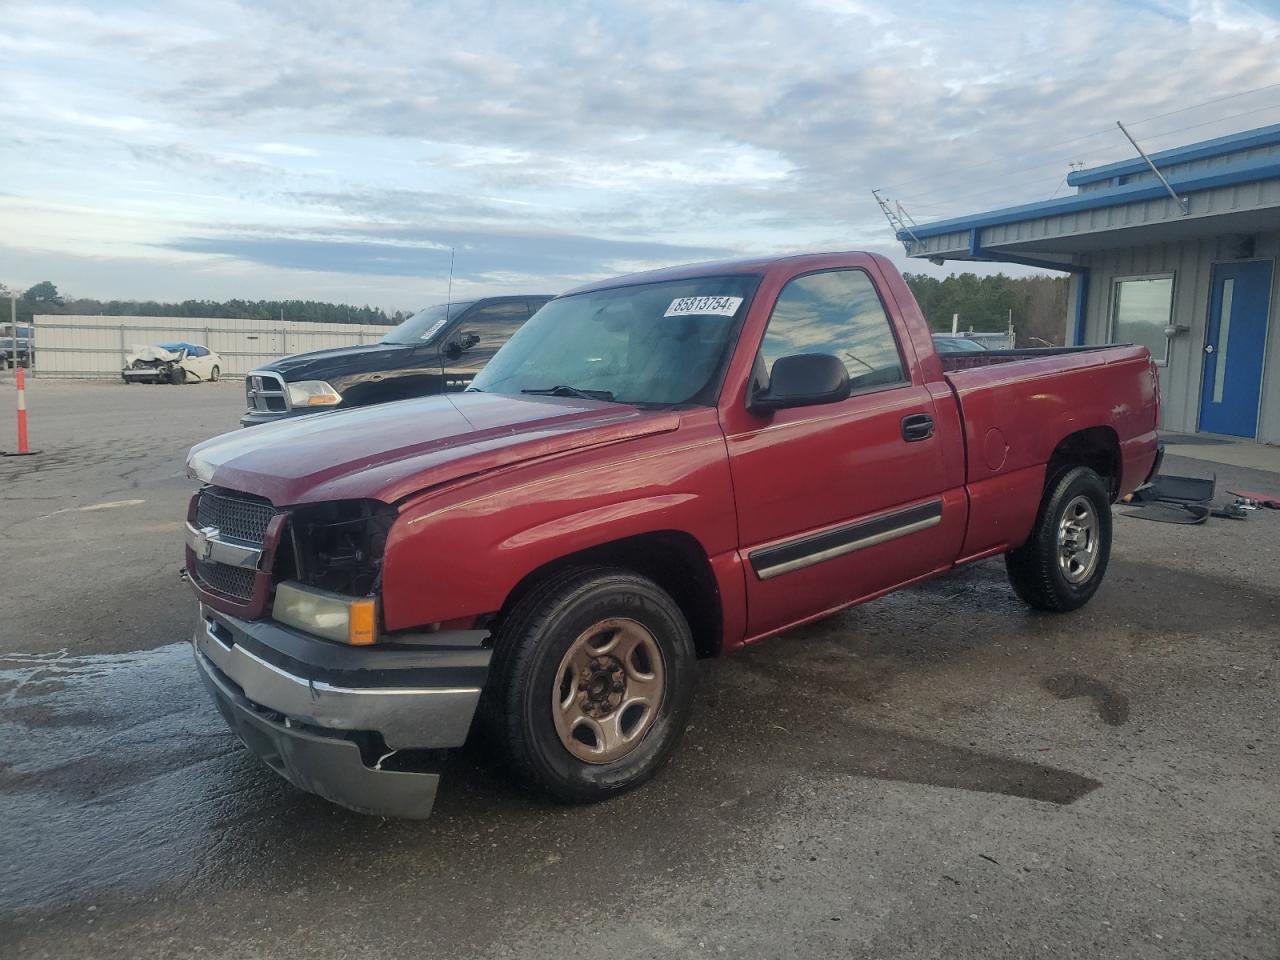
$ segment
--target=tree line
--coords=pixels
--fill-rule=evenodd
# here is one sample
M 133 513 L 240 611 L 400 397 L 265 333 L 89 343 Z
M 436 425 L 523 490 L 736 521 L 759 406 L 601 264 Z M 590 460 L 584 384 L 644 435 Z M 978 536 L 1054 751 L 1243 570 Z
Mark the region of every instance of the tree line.
M 960 316 L 960 330 L 1005 331 L 1011 315 L 1019 347 L 1062 343 L 1066 325 L 1068 278 L 1043 275 L 1014 278 L 1001 274 L 980 277 L 972 273 L 954 274 L 942 279 L 909 272 L 904 276 L 932 330 L 950 332 L 953 313 Z M 29 322 L 35 314 L 179 317 L 361 323 L 395 325 L 411 315 L 401 309 L 390 313 L 380 308 L 309 300 L 186 300 L 179 303 L 127 300 L 102 301 L 92 298 L 64 298 L 52 282 L 43 280 L 18 296 L 17 311 L 19 323 Z M 0 296 L 7 299 L 11 293 L 0 283 Z M 8 320 L 8 313 L 0 307 L 0 322 Z
M 225 301 L 191 299 L 180 302 L 121 300 L 102 301 L 95 298 L 64 297 L 51 281 L 41 281 L 17 296 L 17 317 L 19 324 L 30 323 L 32 316 L 45 314 L 243 319 L 356 323 L 388 325 L 397 324 L 409 316 L 409 312 L 399 310 L 389 313 L 381 308 L 310 300 L 246 300 L 237 298 Z M 7 303 L 0 303 L 0 322 L 7 322 L 10 314 Z M 7 300 L 12 293 L 0 283 L 0 298 Z
M 953 314 L 959 314 L 959 329 L 976 331 L 1006 331 L 1011 315 L 1018 346 L 1062 345 L 1065 332 L 1069 279 L 1064 277 L 1041 275 L 1013 278 L 1001 273 L 982 277 L 972 273 L 953 274 L 943 279 L 908 272 L 904 276 L 931 328 L 938 332 L 950 332 Z

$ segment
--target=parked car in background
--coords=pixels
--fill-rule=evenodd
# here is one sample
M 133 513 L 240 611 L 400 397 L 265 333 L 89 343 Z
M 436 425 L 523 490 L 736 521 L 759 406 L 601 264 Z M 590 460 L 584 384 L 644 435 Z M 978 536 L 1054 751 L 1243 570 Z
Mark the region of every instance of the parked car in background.
M 222 358 L 205 346 L 183 342 L 152 345 L 134 345 L 130 354 L 126 356 L 126 361 L 121 373 L 124 383 L 166 383 L 177 384 L 205 381 L 215 382 L 220 379 L 222 370 Z
M 552 297 L 548 294 L 483 298 L 428 307 L 402 323 L 375 344 L 359 345 L 291 355 L 251 370 L 246 377 L 246 411 L 240 422 L 244 427 L 294 416 L 463 390 L 504 343 Z
M 940 353 L 979 351 L 988 349 L 982 343 L 966 337 L 955 335 L 933 334 L 934 348 Z
M 19 366 L 30 367 L 33 359 L 30 335 L 30 327 L 24 326 L 15 327 L 9 324 L 4 324 L 0 329 L 0 369 L 13 368 Z
M 425 817 L 437 793 L 442 749 L 463 745 L 476 714 L 503 752 L 509 772 L 562 802 L 597 801 L 642 784 L 670 757 L 689 721 L 697 658 L 722 655 L 968 562 L 1003 555 L 1014 592 L 1035 609 L 1064 613 L 1087 603 L 1105 578 L 1111 546 L 1113 504 L 1157 469 L 1158 373 L 1146 347 L 1114 346 L 941 355 L 901 274 L 881 255 L 843 253 L 685 266 L 592 284 L 553 300 L 500 350 L 467 391 L 224 435 L 192 448 L 187 471 L 203 483 L 189 505 L 184 562 L 200 606 L 193 643 L 197 668 L 230 726 L 270 767 L 300 787 L 361 811 Z

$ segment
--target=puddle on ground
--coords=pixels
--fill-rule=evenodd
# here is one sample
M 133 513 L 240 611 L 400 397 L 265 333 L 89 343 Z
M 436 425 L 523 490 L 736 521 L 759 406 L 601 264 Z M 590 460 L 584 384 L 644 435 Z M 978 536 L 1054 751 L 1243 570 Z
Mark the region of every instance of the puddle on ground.
M 0 655 L 0 824 L 0 912 L 31 913 L 65 904 L 193 891 L 200 897 L 218 896 L 220 891 L 326 881 L 339 863 L 346 872 L 372 871 L 371 883 L 395 862 L 409 871 L 462 869 L 486 890 L 522 883 L 509 864 L 557 848 L 567 833 L 590 845 L 622 842 L 598 809 L 551 806 L 516 789 L 482 745 L 469 745 L 450 762 L 432 820 L 395 822 L 353 814 L 293 788 L 239 747 L 198 681 L 189 644 L 180 642 L 153 650 L 113 655 Z M 690 735 L 677 759 L 653 787 L 612 800 L 615 818 L 629 823 L 679 821 L 683 810 L 715 811 L 738 794 L 756 799 L 756 817 L 773 816 L 779 789 L 806 777 L 856 776 L 1008 795 L 1027 800 L 1069 804 L 1100 785 L 1088 776 L 882 728 L 845 717 L 841 704 L 859 705 L 883 680 L 872 662 L 845 656 L 831 669 L 819 669 L 827 641 L 809 641 L 701 665 L 702 687 Z M 803 670 L 829 700 L 826 720 L 798 735 L 785 729 L 795 690 L 782 675 Z M 638 863 L 663 853 L 644 832 L 631 832 L 618 856 Z M 713 832 L 671 837 L 696 864 L 698 846 L 728 842 Z M 740 803 L 733 811 L 734 830 L 747 814 Z
M 5 745 L 0 765 L 0 822 L 6 824 L 0 844 L 0 905 L 19 908 L 99 891 L 128 892 L 130 887 L 187 877 L 196 869 L 196 853 L 210 842 L 211 805 L 242 806 L 256 792 L 257 770 L 239 761 L 239 748 L 195 681 L 190 644 L 180 643 L 149 651 L 117 655 L 0 655 L 0 741 Z

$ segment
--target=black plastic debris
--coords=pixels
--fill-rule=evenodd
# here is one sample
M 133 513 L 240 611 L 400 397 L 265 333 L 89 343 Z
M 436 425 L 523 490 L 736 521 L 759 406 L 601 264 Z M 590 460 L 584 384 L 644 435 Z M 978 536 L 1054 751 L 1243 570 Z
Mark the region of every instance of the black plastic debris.
M 1248 519 L 1248 513 L 1251 508 L 1247 507 L 1238 500 L 1236 502 L 1224 504 L 1216 504 L 1212 507 L 1211 516 L 1218 518 L 1244 520 Z
M 1125 511 L 1122 515 L 1130 517 L 1167 523 L 1193 525 L 1206 523 L 1211 513 L 1211 507 L 1202 504 L 1150 502 Z
M 1233 505 L 1223 506 L 1212 504 L 1216 489 L 1216 474 L 1209 479 L 1159 475 L 1148 484 L 1135 491 L 1128 501 L 1132 509 L 1124 511 L 1121 515 L 1158 522 L 1192 525 L 1204 524 L 1213 515 L 1243 520 L 1246 514 Z
M 1154 478 L 1151 485 L 1154 492 L 1153 500 L 1169 503 L 1206 503 L 1214 498 L 1216 488 L 1216 474 L 1208 479 L 1161 475 Z

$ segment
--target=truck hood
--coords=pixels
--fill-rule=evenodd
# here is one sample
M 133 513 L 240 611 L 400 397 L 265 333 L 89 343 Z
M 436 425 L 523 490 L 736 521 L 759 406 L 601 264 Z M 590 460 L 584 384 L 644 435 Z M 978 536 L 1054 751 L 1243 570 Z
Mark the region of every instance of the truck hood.
M 294 418 L 219 436 L 193 447 L 188 458 L 188 474 L 206 483 L 267 498 L 276 506 L 344 499 L 372 499 L 393 503 L 431 486 L 540 457 L 675 430 L 681 418 L 675 411 L 648 411 L 626 405 L 590 400 L 532 396 L 522 397 L 470 392 L 423 398 Z
M 281 374 L 285 382 L 295 382 L 311 378 L 324 379 L 345 374 L 382 370 L 401 361 L 413 345 L 373 343 L 372 344 L 354 345 L 289 355 L 258 366 L 254 369 L 272 371 Z

